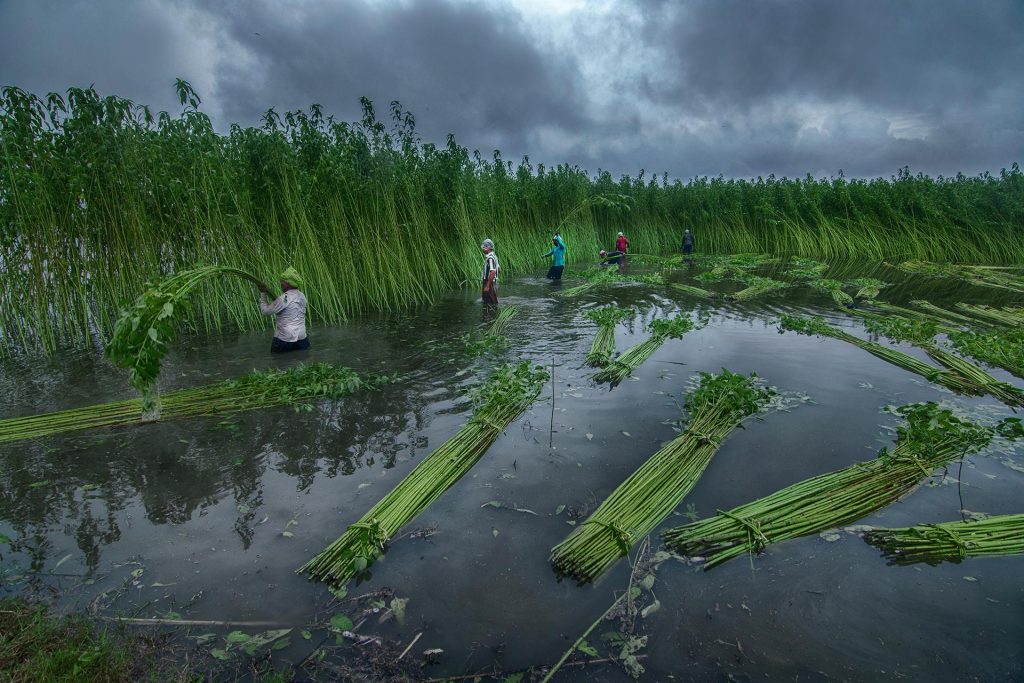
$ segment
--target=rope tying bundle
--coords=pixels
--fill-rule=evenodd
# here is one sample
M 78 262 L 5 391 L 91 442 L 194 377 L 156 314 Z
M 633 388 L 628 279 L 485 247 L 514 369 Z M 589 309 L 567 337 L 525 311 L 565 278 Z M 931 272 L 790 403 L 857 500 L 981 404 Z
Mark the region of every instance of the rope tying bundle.
M 350 525 L 350 528 L 362 529 L 366 530 L 368 539 L 376 545 L 383 551 L 390 538 L 383 529 L 378 519 L 373 519 L 367 522 L 357 522 Z
M 769 538 L 761 531 L 761 525 L 760 521 L 752 521 L 729 512 L 717 509 L 717 513 L 729 518 L 746 528 L 751 546 L 753 547 L 754 551 L 759 553 L 765 549 L 771 542 Z
M 593 519 L 589 519 L 580 526 L 591 524 L 595 524 L 604 528 L 610 531 L 619 547 L 623 556 L 627 554 L 632 546 L 633 540 L 629 533 L 615 522 L 605 522 L 601 520 Z

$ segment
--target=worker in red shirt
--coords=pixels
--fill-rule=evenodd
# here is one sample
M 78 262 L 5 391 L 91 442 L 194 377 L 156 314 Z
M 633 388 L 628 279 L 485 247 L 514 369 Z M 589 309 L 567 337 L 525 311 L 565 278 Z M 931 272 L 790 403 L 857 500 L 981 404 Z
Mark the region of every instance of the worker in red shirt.
M 622 232 L 619 232 L 616 240 L 615 247 L 616 251 L 619 251 L 626 255 L 628 248 L 628 241 Z

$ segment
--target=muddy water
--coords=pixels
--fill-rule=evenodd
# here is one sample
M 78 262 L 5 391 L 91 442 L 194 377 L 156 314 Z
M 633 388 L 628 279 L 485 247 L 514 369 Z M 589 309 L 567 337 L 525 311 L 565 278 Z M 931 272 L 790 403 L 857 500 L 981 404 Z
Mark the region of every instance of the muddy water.
M 526 278 L 503 283 L 503 304 L 519 305 L 508 349 L 476 359 L 462 353 L 461 336 L 479 326 L 484 314 L 473 292 L 455 292 L 430 308 L 312 329 L 313 349 L 303 356 L 270 357 L 266 332 L 184 339 L 168 361 L 161 382 L 164 391 L 306 361 L 341 363 L 362 371 L 398 372 L 404 382 L 300 413 L 286 408 L 0 444 L 0 535 L 3 593 L 46 591 L 68 608 L 93 608 L 100 614 L 264 623 L 297 631 L 274 660 L 299 662 L 323 640 L 297 637 L 323 610 L 330 594 L 293 571 L 328 544 L 467 420 L 460 391 L 501 362 L 526 358 L 554 367 L 554 387 L 502 436 L 471 471 L 409 527 L 433 529 L 428 538 L 401 537 L 351 594 L 389 587 L 408 601 L 404 623 L 371 624 L 362 629 L 405 644 L 422 632 L 414 650 L 444 649 L 424 678 L 550 665 L 624 588 L 631 570 L 624 560 L 590 587 L 557 580 L 546 561 L 549 549 L 572 531 L 571 515 L 590 510 L 674 433 L 686 384 L 699 371 L 755 372 L 781 390 L 810 397 L 788 412 L 773 412 L 730 436 L 678 513 L 663 528 L 749 501 L 804 478 L 873 457 L 890 439 L 895 420 L 884 407 L 934 399 L 986 420 L 1011 414 L 995 399 L 958 397 L 843 342 L 779 333 L 775 322 L 781 312 L 819 313 L 863 336 L 861 323 L 836 310 L 830 297 L 799 287 L 743 304 L 709 303 L 648 286 L 623 286 L 564 301 L 544 279 Z M 776 544 L 760 557 L 737 559 L 709 572 L 675 560 L 661 565 L 654 589 L 662 608 L 644 620 L 646 680 L 790 678 L 811 679 L 1020 680 L 1024 675 L 1024 557 L 978 559 L 938 566 L 891 567 L 855 534 L 841 533 L 837 541 L 815 536 Z M 996 514 L 1023 511 L 1024 456 L 996 447 L 968 459 L 963 467 L 860 523 L 892 526 L 959 519 L 961 509 Z M 78 406 L 130 396 L 125 377 L 93 352 L 39 360 L 9 359 L 0 366 L 0 417 Z M 595 331 L 582 310 L 611 301 L 637 307 L 636 318 L 616 332 L 619 350 L 645 339 L 644 322 L 680 310 L 700 310 L 709 325 L 665 345 L 627 381 L 613 389 L 593 383 L 583 361 Z M 895 284 L 881 298 L 898 303 L 922 296 L 938 304 L 951 301 L 1012 302 L 1014 297 L 942 281 L 912 279 L 881 265 L 837 265 L 829 277 L 875 276 Z M 560 673 L 560 680 L 629 680 L 612 664 Z M 229 628 L 203 627 L 198 632 L 226 633 Z

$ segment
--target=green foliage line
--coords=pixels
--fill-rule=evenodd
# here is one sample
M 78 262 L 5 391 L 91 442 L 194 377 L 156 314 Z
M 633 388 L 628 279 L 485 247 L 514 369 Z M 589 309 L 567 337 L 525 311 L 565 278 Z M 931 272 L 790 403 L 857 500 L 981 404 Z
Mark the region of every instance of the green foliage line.
M 997 174 L 932 178 L 902 169 L 892 177 L 867 180 L 766 177 L 747 180 L 699 177 L 684 181 L 641 173 L 616 178 L 604 170 L 594 175 L 571 163 L 550 167 L 468 149 L 449 136 L 442 145 L 421 140 L 412 114 L 393 101 L 384 116 L 364 97 L 359 121 L 339 121 L 316 104 L 303 111 L 267 111 L 259 127 L 232 126 L 226 134 L 216 132 L 189 83 L 178 81 L 181 112 L 162 112 L 84 87 L 39 96 L 14 87 L 0 89 L 0 281 L 0 353 L 40 351 L 91 344 L 94 334 L 109 337 L 118 307 L 151 282 L 193 263 L 219 263 L 255 273 L 278 272 L 287 261 L 309 281 L 311 321 L 334 322 L 365 311 L 394 309 L 425 302 L 449 288 L 478 277 L 481 237 L 494 238 L 506 275 L 534 269 L 538 245 L 547 245 L 553 228 L 560 228 L 569 248 L 569 264 L 589 261 L 624 228 L 636 253 L 659 254 L 678 251 L 684 227 L 693 230 L 703 253 L 799 254 L 827 259 L 851 257 L 1024 263 L 1024 176 L 1016 165 Z M 187 321 L 204 332 L 228 325 L 251 329 L 267 324 L 241 293 L 243 284 L 225 278 L 211 284 L 211 296 L 186 312 Z

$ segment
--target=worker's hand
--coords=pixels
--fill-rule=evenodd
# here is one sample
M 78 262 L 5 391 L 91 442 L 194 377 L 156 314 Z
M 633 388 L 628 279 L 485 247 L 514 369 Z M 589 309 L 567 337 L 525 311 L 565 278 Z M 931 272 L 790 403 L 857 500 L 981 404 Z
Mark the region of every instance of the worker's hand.
M 265 285 L 261 284 L 260 283 L 257 287 L 257 288 L 259 292 L 265 294 L 269 294 L 269 290 L 268 289 Z

